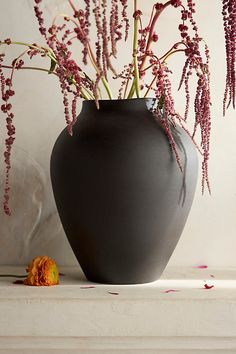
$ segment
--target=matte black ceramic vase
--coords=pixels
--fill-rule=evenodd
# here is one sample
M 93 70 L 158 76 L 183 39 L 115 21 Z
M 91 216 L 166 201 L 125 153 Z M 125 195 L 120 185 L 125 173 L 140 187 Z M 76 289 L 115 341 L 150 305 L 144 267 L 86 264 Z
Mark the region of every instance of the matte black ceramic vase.
M 187 134 L 180 128 L 172 128 L 184 169 L 184 174 L 180 171 L 166 135 L 162 127 L 149 110 L 153 100 L 147 99 L 133 99 L 131 100 L 108 100 L 100 101 L 100 107 L 98 111 L 93 101 L 85 101 L 72 135 L 68 134 L 66 129 L 61 133 L 54 146 L 51 159 L 51 178 L 56 203 L 63 227 L 73 250 L 88 280 L 101 283 L 124 284 L 147 283 L 158 279 L 166 266 L 183 230 L 193 200 L 197 177 L 197 155 L 195 147 Z

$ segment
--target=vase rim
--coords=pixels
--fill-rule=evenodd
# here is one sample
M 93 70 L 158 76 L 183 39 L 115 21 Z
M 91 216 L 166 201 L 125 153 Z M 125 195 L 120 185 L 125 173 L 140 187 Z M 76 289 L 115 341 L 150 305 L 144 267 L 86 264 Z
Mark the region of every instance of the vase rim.
M 95 100 L 84 100 L 83 102 L 82 111 L 83 113 L 89 110 L 91 113 L 91 109 L 92 111 L 103 110 L 101 111 L 115 109 L 117 106 L 119 110 L 128 110 L 137 111 L 144 110 L 146 111 L 151 109 L 156 100 L 155 98 L 146 97 L 144 98 L 120 99 L 106 99 L 98 100 L 99 108 L 99 110 L 96 105 Z

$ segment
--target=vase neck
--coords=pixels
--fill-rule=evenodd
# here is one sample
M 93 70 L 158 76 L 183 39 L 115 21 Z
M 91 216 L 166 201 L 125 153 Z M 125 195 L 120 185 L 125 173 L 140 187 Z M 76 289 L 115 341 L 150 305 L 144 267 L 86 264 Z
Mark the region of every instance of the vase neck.
M 146 112 L 149 110 L 151 110 L 155 102 L 155 99 L 151 98 L 134 98 L 136 99 L 108 100 L 99 100 L 99 111 L 103 112 L 114 111 L 112 112 L 117 111 L 122 112 L 120 111 L 128 112 L 130 111 L 135 112 L 135 111 L 139 112 L 141 111 Z M 96 106 L 95 101 L 89 100 L 85 101 L 83 101 L 82 113 L 90 112 L 98 112 L 98 108 Z

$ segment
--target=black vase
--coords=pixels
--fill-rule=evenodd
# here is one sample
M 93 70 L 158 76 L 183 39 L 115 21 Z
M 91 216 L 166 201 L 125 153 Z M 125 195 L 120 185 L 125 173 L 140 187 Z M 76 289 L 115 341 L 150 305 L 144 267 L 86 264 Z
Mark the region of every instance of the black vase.
M 186 132 L 180 128 L 172 128 L 184 171 L 181 172 L 165 132 L 160 124 L 149 109 L 152 104 L 152 99 L 133 99 L 129 100 L 104 100 L 99 102 L 100 110 L 96 108 L 94 101 L 85 101 L 71 137 L 65 128 L 57 140 L 53 149 L 51 160 L 51 178 L 56 204 L 62 224 L 71 246 L 88 280 L 99 283 L 130 284 L 151 282 L 159 278 L 167 264 L 176 246 L 185 224 L 193 199 L 196 185 L 198 164 L 196 149 Z

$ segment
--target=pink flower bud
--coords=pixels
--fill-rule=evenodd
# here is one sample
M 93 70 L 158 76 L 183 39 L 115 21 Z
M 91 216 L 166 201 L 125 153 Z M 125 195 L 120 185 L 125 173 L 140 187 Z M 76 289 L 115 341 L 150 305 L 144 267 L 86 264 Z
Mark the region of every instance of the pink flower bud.
M 139 19 L 140 18 L 142 14 L 141 10 L 138 10 L 134 12 L 133 17 L 135 20 Z
M 154 33 L 152 37 L 153 42 L 157 42 L 159 38 L 158 35 L 159 34 Z

